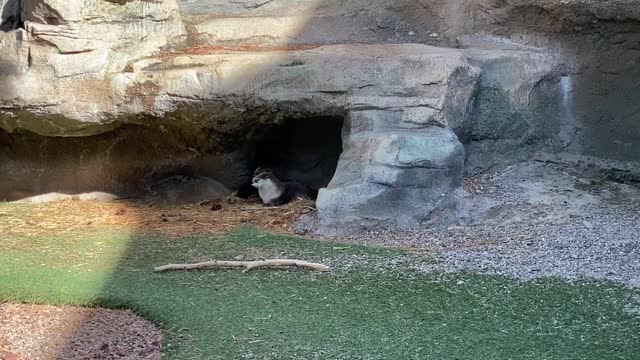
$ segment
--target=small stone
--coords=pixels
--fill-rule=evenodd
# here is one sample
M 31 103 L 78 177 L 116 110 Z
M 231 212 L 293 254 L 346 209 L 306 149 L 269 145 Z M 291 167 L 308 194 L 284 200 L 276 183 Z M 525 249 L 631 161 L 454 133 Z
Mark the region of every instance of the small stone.
M 431 33 L 429 36 L 432 38 L 436 38 L 439 37 L 439 33 L 433 32 L 435 33 Z
M 410 36 L 415 36 L 415 32 L 413 31 L 409 31 L 408 34 Z

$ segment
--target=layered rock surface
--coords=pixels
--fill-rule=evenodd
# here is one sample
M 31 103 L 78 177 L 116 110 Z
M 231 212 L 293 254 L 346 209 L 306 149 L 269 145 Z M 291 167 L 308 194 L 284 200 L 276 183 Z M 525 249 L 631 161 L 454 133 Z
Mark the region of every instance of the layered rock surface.
M 212 0 L 117 1 L 3 0 L 0 40 L 0 132 L 0 195 L 7 200 L 52 191 L 108 191 L 123 195 L 137 194 L 153 188 L 152 181 L 177 174 L 214 180 L 235 191 L 247 182 L 256 163 L 252 143 L 262 127 L 290 121 L 321 121 L 329 117 L 344 117 L 341 154 L 334 177 L 318 198 L 318 226 L 327 231 L 346 223 L 351 230 L 378 225 L 407 228 L 448 221 L 453 215 L 463 172 L 472 173 L 524 158 L 539 146 L 632 159 L 640 138 L 637 112 L 631 102 L 625 110 L 615 107 L 623 90 L 627 97 L 637 93 L 638 32 L 636 2 L 544 1 L 481 2 L 383 1 L 304 1 L 284 0 L 235 2 Z M 586 50 L 597 43 L 603 51 L 622 55 L 608 62 Z M 608 137 L 602 137 L 601 127 L 612 127 Z M 607 115 L 608 125 L 592 120 Z M 614 124 L 625 124 L 627 129 L 618 131 Z M 607 80 L 594 85 L 593 78 Z

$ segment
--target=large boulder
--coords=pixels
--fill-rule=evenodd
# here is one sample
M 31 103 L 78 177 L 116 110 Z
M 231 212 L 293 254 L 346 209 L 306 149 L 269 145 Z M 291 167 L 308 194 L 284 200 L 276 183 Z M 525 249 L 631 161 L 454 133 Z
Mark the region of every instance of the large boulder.
M 375 226 L 405 229 L 423 226 L 430 222 L 442 220 L 432 217 L 435 210 L 454 209 L 456 204 L 456 189 L 460 188 L 464 157 L 464 149 L 454 133 L 449 129 L 437 126 L 431 126 L 422 129 L 385 131 L 375 130 L 347 139 L 348 144 L 332 182 L 326 189 L 321 189 L 317 202 L 319 222 L 315 231 L 332 235 L 358 231 Z

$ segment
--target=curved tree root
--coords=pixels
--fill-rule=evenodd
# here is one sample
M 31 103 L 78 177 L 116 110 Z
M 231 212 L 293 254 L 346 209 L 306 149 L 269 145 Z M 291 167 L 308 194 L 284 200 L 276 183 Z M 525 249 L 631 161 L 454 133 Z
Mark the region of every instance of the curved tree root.
M 329 267 L 325 265 L 317 263 L 313 263 L 302 260 L 286 259 L 270 259 L 272 260 L 248 261 L 211 261 L 189 264 L 171 264 L 155 267 L 153 271 L 158 272 L 176 270 L 212 269 L 242 267 L 244 268 L 243 273 L 257 268 L 266 267 L 282 267 L 295 266 L 323 272 L 331 271 Z

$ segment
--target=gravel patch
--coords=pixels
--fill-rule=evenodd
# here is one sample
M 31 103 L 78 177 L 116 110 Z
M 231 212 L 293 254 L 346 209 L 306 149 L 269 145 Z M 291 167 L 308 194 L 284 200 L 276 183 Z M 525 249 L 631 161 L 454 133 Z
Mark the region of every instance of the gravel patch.
M 420 248 L 427 250 L 438 262 L 416 265 L 417 270 L 428 272 L 451 272 L 470 271 L 528 280 L 543 277 L 559 277 L 567 279 L 587 279 L 610 280 L 634 287 L 640 287 L 640 187 L 634 184 L 612 181 L 610 168 L 628 175 L 628 170 L 614 166 L 603 168 L 602 160 L 595 164 L 582 158 L 558 159 L 551 161 L 545 158 L 514 165 L 496 174 L 467 179 L 465 205 L 461 211 L 465 221 L 460 225 L 442 229 L 428 229 L 417 231 L 387 232 L 381 231 L 352 236 L 348 239 L 359 243 Z
M 8 304 L 0 304 L 0 359 L 26 360 L 53 359 L 160 359 L 161 354 L 162 332 L 151 323 L 139 317 L 130 311 L 87 308 Z

